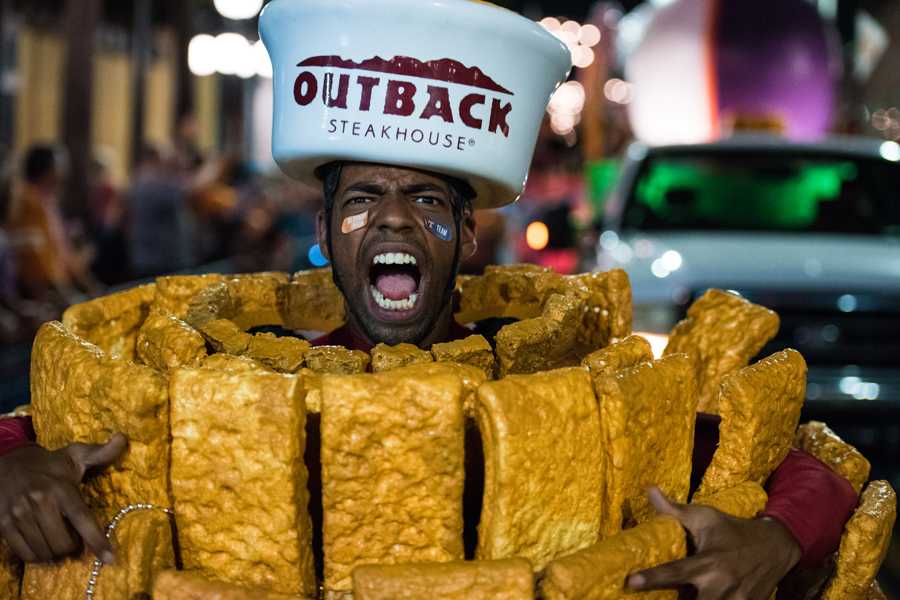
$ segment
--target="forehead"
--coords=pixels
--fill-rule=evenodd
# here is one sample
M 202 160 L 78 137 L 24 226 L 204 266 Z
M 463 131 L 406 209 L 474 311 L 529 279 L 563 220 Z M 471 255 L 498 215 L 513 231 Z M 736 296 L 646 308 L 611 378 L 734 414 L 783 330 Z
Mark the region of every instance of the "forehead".
M 376 184 L 385 188 L 394 187 L 406 187 L 416 185 L 429 184 L 446 193 L 450 192 L 449 183 L 444 179 L 436 175 L 415 169 L 384 165 L 364 163 L 346 164 L 342 170 L 338 190 L 342 191 L 352 185 L 367 184 Z

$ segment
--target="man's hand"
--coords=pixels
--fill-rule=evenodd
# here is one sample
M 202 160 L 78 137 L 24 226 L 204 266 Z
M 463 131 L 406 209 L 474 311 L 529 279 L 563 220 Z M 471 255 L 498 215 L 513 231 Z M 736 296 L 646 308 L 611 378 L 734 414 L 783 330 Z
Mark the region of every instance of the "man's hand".
M 694 551 L 692 556 L 631 575 L 626 582 L 630 590 L 646 590 L 679 587 L 689 585 L 697 588 L 697 600 L 766 600 L 770 598 L 778 583 L 797 563 L 801 554 L 799 545 L 787 529 L 777 521 L 768 518 L 754 519 L 734 518 L 712 508 L 698 505 L 682 505 L 670 502 L 657 487 L 649 490 L 649 498 L 659 513 L 674 517 L 685 527 Z
M 78 485 L 88 470 L 107 466 L 115 462 L 126 449 L 127 439 L 121 434 L 116 434 L 104 445 L 73 444 L 53 452 L 34 446 L 20 448 L 0 457 L 0 535 L 20 558 L 26 561 L 49 561 L 71 554 L 79 548 L 78 537 L 82 539 L 87 547 L 106 564 L 113 561 L 112 549 L 102 530 L 80 496 Z

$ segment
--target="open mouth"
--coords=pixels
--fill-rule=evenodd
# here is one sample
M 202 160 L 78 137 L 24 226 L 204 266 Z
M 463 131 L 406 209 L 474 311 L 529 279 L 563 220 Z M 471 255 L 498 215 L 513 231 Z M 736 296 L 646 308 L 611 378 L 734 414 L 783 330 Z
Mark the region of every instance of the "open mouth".
M 398 312 L 409 311 L 415 308 L 419 298 L 419 289 L 421 277 L 417 259 L 410 254 L 403 252 L 384 252 L 374 256 L 369 271 L 369 289 L 372 299 L 378 307 L 385 311 Z

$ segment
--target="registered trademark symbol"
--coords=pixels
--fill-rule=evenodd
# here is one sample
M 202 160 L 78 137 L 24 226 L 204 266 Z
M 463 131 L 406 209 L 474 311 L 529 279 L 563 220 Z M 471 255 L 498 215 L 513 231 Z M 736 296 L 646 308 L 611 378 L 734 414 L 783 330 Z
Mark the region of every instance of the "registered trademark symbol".
M 475 145 L 475 140 L 474 138 L 470 138 L 468 141 L 468 145 L 471 147 Z

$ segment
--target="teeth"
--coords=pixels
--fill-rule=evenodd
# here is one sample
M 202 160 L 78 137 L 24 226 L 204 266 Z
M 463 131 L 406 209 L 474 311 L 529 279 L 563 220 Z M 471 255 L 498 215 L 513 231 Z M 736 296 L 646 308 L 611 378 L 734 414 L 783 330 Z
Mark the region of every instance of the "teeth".
M 388 265 L 395 264 L 408 264 L 417 265 L 416 258 L 410 254 L 397 252 L 399 253 L 383 253 L 374 257 L 373 262 L 375 264 L 384 264 Z
M 386 310 L 398 311 L 405 310 L 410 310 L 415 307 L 418 296 L 416 293 L 411 294 L 407 299 L 401 300 L 393 300 L 385 298 L 375 286 L 370 285 L 370 290 L 373 298 L 378 306 Z

